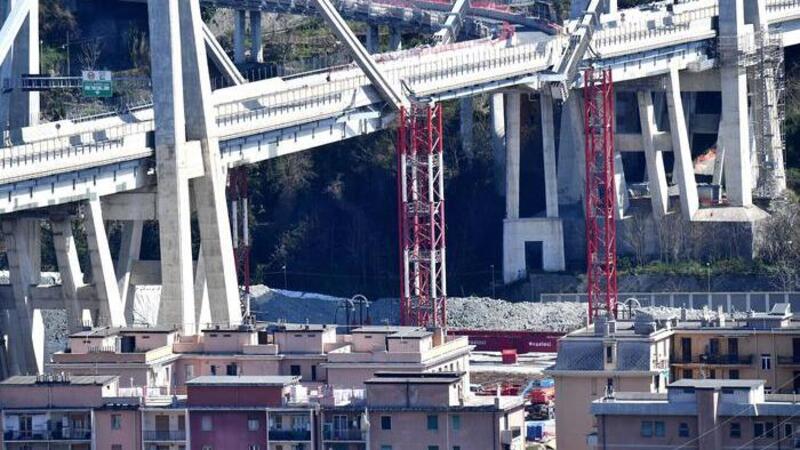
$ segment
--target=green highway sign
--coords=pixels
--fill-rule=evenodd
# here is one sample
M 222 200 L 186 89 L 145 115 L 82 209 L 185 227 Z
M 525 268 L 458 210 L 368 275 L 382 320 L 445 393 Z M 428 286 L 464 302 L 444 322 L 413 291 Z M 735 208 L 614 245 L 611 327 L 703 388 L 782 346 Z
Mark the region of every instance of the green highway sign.
M 113 93 L 113 85 L 111 71 L 82 71 L 82 90 L 85 97 L 101 98 L 108 97 L 112 97 Z

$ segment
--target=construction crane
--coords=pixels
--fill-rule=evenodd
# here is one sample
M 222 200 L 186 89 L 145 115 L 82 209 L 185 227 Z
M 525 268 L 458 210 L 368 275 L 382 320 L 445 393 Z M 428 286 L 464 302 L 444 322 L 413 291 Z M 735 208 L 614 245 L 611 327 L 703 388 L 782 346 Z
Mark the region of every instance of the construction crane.
M 346 24 L 329 0 L 315 0 L 318 8 L 339 39 L 348 46 L 356 62 L 371 82 L 375 90 L 398 115 L 398 231 L 400 243 L 400 274 L 401 324 L 431 327 L 446 327 L 446 282 L 444 192 L 442 147 L 442 106 L 416 98 L 413 94 L 405 95 L 388 82 L 364 47 Z M 461 20 L 451 16 L 450 26 L 439 40 L 446 43 L 454 39 Z M 465 0 L 458 2 L 459 18 L 469 3 Z

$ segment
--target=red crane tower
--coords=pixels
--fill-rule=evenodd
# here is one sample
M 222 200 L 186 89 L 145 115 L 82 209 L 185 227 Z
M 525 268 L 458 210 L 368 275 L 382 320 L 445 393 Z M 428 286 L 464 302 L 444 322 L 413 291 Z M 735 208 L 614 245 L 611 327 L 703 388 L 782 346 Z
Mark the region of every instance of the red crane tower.
M 400 251 L 401 324 L 434 327 L 444 327 L 446 323 L 445 205 L 444 201 L 442 111 L 440 103 L 435 105 L 412 102 L 409 108 L 401 108 L 399 116 L 398 141 L 398 207 Z
M 602 317 L 617 316 L 617 283 L 615 207 L 616 199 L 614 179 L 614 95 L 611 70 L 591 67 L 584 72 L 584 115 L 586 179 L 585 208 L 587 253 L 588 316 L 590 321 Z

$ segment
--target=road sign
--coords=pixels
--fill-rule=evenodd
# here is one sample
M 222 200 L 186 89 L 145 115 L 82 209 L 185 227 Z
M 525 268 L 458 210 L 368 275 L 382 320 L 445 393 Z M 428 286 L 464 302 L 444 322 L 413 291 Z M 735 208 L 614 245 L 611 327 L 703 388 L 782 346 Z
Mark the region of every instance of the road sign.
M 89 97 L 111 97 L 113 94 L 113 89 L 112 76 L 110 71 L 82 71 L 82 88 L 84 96 Z

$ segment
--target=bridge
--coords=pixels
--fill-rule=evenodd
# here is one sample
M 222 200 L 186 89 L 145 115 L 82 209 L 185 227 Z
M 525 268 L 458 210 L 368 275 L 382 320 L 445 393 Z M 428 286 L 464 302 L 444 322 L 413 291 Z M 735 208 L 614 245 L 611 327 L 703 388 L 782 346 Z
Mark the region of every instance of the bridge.
M 87 309 L 94 322 L 119 326 L 131 322 L 131 284 L 136 272 L 143 220 L 159 220 L 162 293 L 157 322 L 178 325 L 189 335 L 202 323 L 241 321 L 224 176 L 228 170 L 386 129 L 395 122 L 395 111 L 369 74 L 358 63 L 247 83 L 201 22 L 197 0 L 149 1 L 154 102 L 126 113 L 37 124 L 38 93 L 14 91 L 0 97 L 0 116 L 10 125 L 0 156 L 0 211 L 12 286 L 1 291 L 4 314 L 0 327 L 8 337 L 7 367 L 11 373 L 43 370 L 41 309 L 66 308 L 71 329 L 79 327 Z M 457 100 L 461 103 L 462 146 L 471 147 L 472 105 L 476 97 L 487 93 L 491 106 L 494 151 L 505 175 L 504 278 L 508 283 L 522 276 L 526 267 L 526 243 L 540 243 L 544 270 L 563 271 L 573 237 L 568 234 L 583 195 L 583 152 L 581 78 L 571 73 L 565 80 L 558 70 L 578 54 L 577 68 L 591 64 L 611 69 L 617 92 L 631 95 L 617 98 L 617 107 L 634 113 L 616 124 L 618 217 L 625 222 L 636 189 L 626 183 L 623 154 L 644 154 L 646 177 L 642 185 L 654 220 L 678 214 L 691 223 L 733 223 L 751 226 L 767 214 L 753 205 L 753 196 L 773 197 L 785 188 L 780 127 L 779 80 L 782 47 L 800 44 L 800 0 L 699 0 L 619 10 L 610 3 L 605 14 L 592 15 L 589 52 L 577 54 L 575 48 L 587 15 L 574 17 L 558 28 L 518 22 L 523 32 L 473 38 L 453 43 L 404 49 L 395 41 L 388 52 L 372 55 L 375 67 L 390 88 L 436 103 Z M 535 217 L 520 217 L 520 106 L 524 95 L 539 96 L 546 209 Z M 0 59 L 29 74 L 38 71 L 36 1 L 15 2 L 0 33 Z M 695 182 L 692 154 L 692 135 L 713 134 L 719 137 L 712 184 L 706 186 Z M 61 279 L 58 287 L 38 287 L 41 221 L 50 220 Z M 90 285 L 86 285 L 78 263 L 71 221 L 76 216 L 85 222 L 91 262 Z M 112 258 L 104 221 L 122 221 L 123 237 L 116 262 Z M 239 2 L 215 1 L 219 5 L 252 11 L 276 10 L 279 0 Z M 232 86 L 211 91 L 207 56 L 229 77 Z M 720 92 L 721 111 L 699 110 L 696 95 L 703 92 Z M 192 212 L 196 212 L 201 236 L 201 253 L 193 262 L 190 233 Z M 234 60 L 243 61 L 243 15 L 239 12 Z M 700 204 L 707 189 L 724 191 L 724 200 Z M 668 184 L 664 156 L 672 152 L 674 161 L 672 185 Z M 359 3 L 368 21 L 383 5 Z M 288 11 L 309 13 L 310 7 L 291 1 Z M 465 15 L 483 23 L 492 22 L 473 8 Z M 446 26 L 446 14 L 432 21 L 431 31 Z M 397 7 L 436 14 L 409 2 Z M 561 103 L 561 124 L 555 125 L 554 104 Z M 394 11 L 381 16 L 414 17 Z M 250 54 L 258 61 L 257 41 Z M 422 26 L 413 19 L 402 26 Z M 753 68 L 768 75 L 753 77 Z M 555 89 L 556 80 L 567 89 Z

